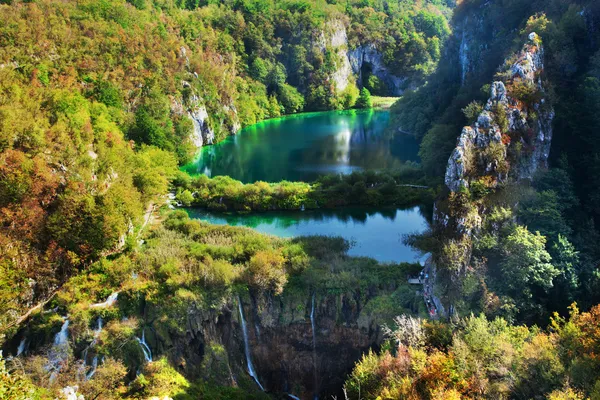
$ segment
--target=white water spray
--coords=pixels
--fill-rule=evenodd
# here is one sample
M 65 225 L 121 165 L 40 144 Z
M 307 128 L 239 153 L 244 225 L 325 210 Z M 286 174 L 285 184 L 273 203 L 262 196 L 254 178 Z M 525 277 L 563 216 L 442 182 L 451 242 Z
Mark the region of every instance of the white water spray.
M 97 327 L 94 331 L 94 336 L 92 341 L 88 347 L 86 347 L 82 353 L 83 367 L 84 372 L 87 365 L 87 358 L 89 349 L 94 347 L 96 345 L 98 338 L 102 331 L 103 325 L 103 321 L 101 317 L 98 317 L 97 323 Z M 92 361 L 91 369 L 85 376 L 85 380 L 89 380 L 95 373 L 97 368 L 98 362 L 98 357 L 99 356 L 95 355 Z
M 26 346 L 26 338 L 23 338 L 20 343 L 17 349 L 17 352 L 16 357 L 17 357 L 24 353 Z
M 67 360 L 69 348 L 68 339 L 68 331 L 69 321 L 66 317 L 60 331 L 55 336 L 52 348 L 50 350 L 48 357 L 48 363 L 46 367 L 46 371 L 52 371 L 50 377 L 50 382 L 54 382 L 58 373 L 62 367 L 62 364 Z
M 86 374 L 86 380 L 87 380 L 91 379 L 96 372 L 98 364 L 98 357 L 97 355 L 93 357 L 91 370 Z
M 93 304 L 89 307 L 94 308 L 105 308 L 114 305 L 117 300 L 119 292 L 114 292 L 108 297 L 106 301 L 99 303 Z
M 144 356 L 146 362 L 151 363 L 152 361 L 152 354 L 150 349 L 145 340 L 145 329 L 143 329 L 142 333 L 142 337 L 141 339 L 137 337 L 136 338 L 143 352 Z
M 250 348 L 247 329 L 246 323 L 244 317 L 242 305 L 240 298 L 238 296 L 238 303 L 240 316 L 242 327 L 244 343 L 244 348 L 247 361 L 247 365 L 248 371 L 250 375 L 256 382 L 262 391 L 265 391 L 259 380 L 253 365 L 251 358 Z

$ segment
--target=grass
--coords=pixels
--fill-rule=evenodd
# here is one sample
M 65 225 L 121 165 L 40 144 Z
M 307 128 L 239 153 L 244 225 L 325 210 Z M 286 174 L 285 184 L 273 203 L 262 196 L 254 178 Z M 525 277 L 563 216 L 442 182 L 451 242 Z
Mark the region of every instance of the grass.
M 390 108 L 396 101 L 400 99 L 400 97 L 387 97 L 375 96 L 371 96 L 373 107 L 374 108 Z

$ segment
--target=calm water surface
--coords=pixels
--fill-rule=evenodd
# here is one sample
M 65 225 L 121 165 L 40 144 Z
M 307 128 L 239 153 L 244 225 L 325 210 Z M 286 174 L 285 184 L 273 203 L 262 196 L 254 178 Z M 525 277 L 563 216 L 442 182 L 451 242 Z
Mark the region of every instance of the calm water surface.
M 190 217 L 199 219 L 216 224 L 224 224 L 251 227 L 260 232 L 283 237 L 291 237 L 312 235 L 341 236 L 348 240 L 353 241 L 354 245 L 349 251 L 349 255 L 370 257 L 382 262 L 415 262 L 419 255 L 413 250 L 402 243 L 401 239 L 404 234 L 423 231 L 427 225 L 426 220 L 421 214 L 418 208 L 406 210 L 382 210 L 362 208 L 344 208 L 346 209 L 287 212 L 276 212 L 245 214 L 227 214 L 215 213 L 200 209 L 187 209 Z
M 413 137 L 398 133 L 394 134 L 392 129 L 387 129 L 390 121 L 390 113 L 386 110 L 369 110 L 365 111 L 340 111 L 303 114 L 265 121 L 243 129 L 237 134 L 216 145 L 204 147 L 197 161 L 183 168 L 188 172 L 194 174 L 204 173 L 209 176 L 226 175 L 246 183 L 258 181 L 277 182 L 282 180 L 297 181 L 310 181 L 321 175 L 331 173 L 349 173 L 355 170 L 392 168 L 399 166 L 404 161 L 418 161 L 418 144 Z

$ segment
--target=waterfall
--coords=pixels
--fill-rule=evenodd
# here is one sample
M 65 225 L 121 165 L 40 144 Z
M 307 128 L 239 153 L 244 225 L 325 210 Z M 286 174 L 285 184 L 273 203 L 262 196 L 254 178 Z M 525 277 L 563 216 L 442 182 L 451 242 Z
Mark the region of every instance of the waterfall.
M 89 307 L 94 308 L 103 308 L 112 306 L 117 300 L 119 292 L 115 292 L 111 294 L 110 295 L 106 301 L 99 303 L 93 304 Z
M 66 318 L 60 330 L 55 337 L 54 342 L 54 346 L 61 346 L 67 343 L 68 335 L 68 327 L 70 322 Z
M 92 341 L 90 345 L 85 348 L 82 353 L 83 367 L 84 372 L 87 365 L 87 358 L 89 349 L 95 346 L 98 338 L 102 331 L 103 325 L 103 321 L 101 317 L 98 317 L 97 323 L 97 327 L 94 331 L 94 336 Z M 95 373 L 97 368 L 98 360 L 97 354 L 93 357 L 91 369 L 85 376 L 85 380 L 89 380 Z
M 296 400 L 300 400 L 300 398 L 292 394 L 289 394 L 288 392 L 287 396 L 292 399 Z
M 314 400 L 318 400 L 318 376 L 317 361 L 316 344 L 315 311 L 315 292 L 313 292 L 311 305 L 311 309 L 310 318 L 312 330 L 313 357 L 314 379 L 314 392 L 315 390 Z
M 17 349 L 17 353 L 16 356 L 17 357 L 24 353 L 26 346 L 26 338 L 24 337 L 21 341 Z
M 60 331 L 56 335 L 54 339 L 53 345 L 48 355 L 48 363 L 45 368 L 48 371 L 52 371 L 50 378 L 50 382 L 54 382 L 58 373 L 62 367 L 62 364 L 67 360 L 69 348 L 68 341 L 68 331 L 69 321 L 66 317 Z
M 145 361 L 149 363 L 152 362 L 152 354 L 150 349 L 145 340 L 145 329 L 143 329 L 142 333 L 142 337 L 141 339 L 137 337 L 136 338 L 137 342 L 139 343 L 144 355 Z
M 256 382 L 262 391 L 265 391 L 259 380 L 254 368 L 251 357 L 250 348 L 246 323 L 244 317 L 241 300 L 238 296 L 238 303 L 240 316 L 242 327 L 244 343 L 244 348 L 247 361 L 247 365 L 248 371 L 250 375 Z
M 97 355 L 93 358 L 92 362 L 92 366 L 90 371 L 86 374 L 85 379 L 87 380 L 91 379 L 96 372 L 98 364 L 98 357 Z

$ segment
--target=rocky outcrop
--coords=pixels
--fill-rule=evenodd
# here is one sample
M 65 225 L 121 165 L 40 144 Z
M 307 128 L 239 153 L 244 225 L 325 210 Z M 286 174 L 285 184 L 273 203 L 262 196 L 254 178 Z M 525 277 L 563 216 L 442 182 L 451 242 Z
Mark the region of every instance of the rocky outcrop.
M 532 178 L 536 171 L 547 166 L 552 136 L 553 109 L 546 99 L 546 93 L 541 77 L 544 67 L 541 39 L 533 32 L 521 51 L 506 61 L 499 74 L 504 79 L 493 82 L 490 88 L 490 97 L 472 125 L 464 127 L 458 139 L 457 144 L 448 161 L 445 177 L 445 183 L 450 192 L 450 196 L 438 200 L 434 209 L 434 230 L 442 238 L 442 251 L 435 255 L 435 263 L 445 266 L 441 280 L 447 284 L 446 300 L 452 304 L 453 293 L 461 284 L 461 280 L 471 262 L 474 239 L 484 224 L 488 210 L 485 199 L 486 193 L 496 189 L 505 182 Z
M 206 144 L 213 144 L 215 136 L 214 131 L 209 125 L 208 114 L 205 105 L 197 105 L 188 111 L 188 116 L 192 121 L 194 129 L 191 138 L 192 141 L 196 147 L 200 147 Z M 199 104 L 196 95 L 192 103 Z
M 219 105 L 217 110 L 209 110 L 204 100 L 198 95 L 194 89 L 194 85 L 198 75 L 189 71 L 189 81 L 182 81 L 183 88 L 192 93 L 185 99 L 173 99 L 171 103 L 171 112 L 176 115 L 185 116 L 191 120 L 193 126 L 193 130 L 190 134 L 189 139 L 195 147 L 199 148 L 205 145 L 215 144 L 217 133 L 225 130 L 225 135 L 235 134 L 242 128 L 238 117 L 237 110 L 231 102 L 222 101 Z M 184 60 L 184 65 L 189 68 L 189 59 L 186 48 L 182 46 L 179 52 L 179 57 Z M 214 121 L 208 115 L 221 115 L 220 120 Z
M 445 185 L 453 192 L 458 192 L 462 186 L 468 188 L 471 180 L 489 176 L 494 185 L 504 182 L 510 174 L 516 179 L 531 178 L 537 169 L 547 166 L 552 136 L 552 121 L 555 113 L 546 103 L 545 97 L 533 104 L 525 104 L 524 99 L 509 97 L 505 83 L 499 80 L 491 85 L 490 98 L 474 124 L 464 128 L 449 159 L 445 177 Z M 512 64 L 508 68 L 508 84 L 543 94 L 544 90 L 539 74 L 543 71 L 543 51 L 539 37 L 534 33 L 530 33 L 528 42 Z M 507 159 L 507 152 L 511 146 L 521 148 L 518 159 L 511 160 Z M 504 163 L 510 163 L 515 166 L 509 170 Z M 483 155 L 492 152 L 490 147 L 495 144 L 492 154 Z
M 335 84 L 336 89 L 338 93 L 344 91 L 350 82 L 354 80 L 352 73 L 353 72 L 347 55 L 348 41 L 346 28 L 343 22 L 339 20 L 333 20 L 326 25 L 326 30 L 321 33 L 317 40 L 317 46 L 319 51 L 323 52 L 329 47 L 337 54 L 337 67 L 331 76 L 331 78 Z
M 349 48 L 347 33 L 346 28 L 343 22 L 339 20 L 333 20 L 326 25 L 326 29 L 319 36 L 316 41 L 316 45 L 319 51 L 324 51 L 329 48 L 336 52 L 338 61 L 336 70 L 330 77 L 335 83 L 338 93 L 343 91 L 352 82 L 356 79 L 356 84 L 361 88 L 363 84 L 363 70 L 367 64 L 371 73 L 383 81 L 390 91 L 390 94 L 396 96 L 402 95 L 405 90 L 414 86 L 409 83 L 407 79 L 396 76 L 390 72 L 383 60 L 383 55 L 379 52 L 374 44 L 364 44 L 352 49 Z
M 361 87 L 363 84 L 363 75 L 362 77 L 363 68 L 367 63 L 370 68 L 371 73 L 383 81 L 388 88 L 391 95 L 400 96 L 407 89 L 411 87 L 407 79 L 393 75 L 385 65 L 383 60 L 383 56 L 373 44 L 366 44 L 349 51 L 348 56 L 353 73 L 357 76 L 357 82 Z

